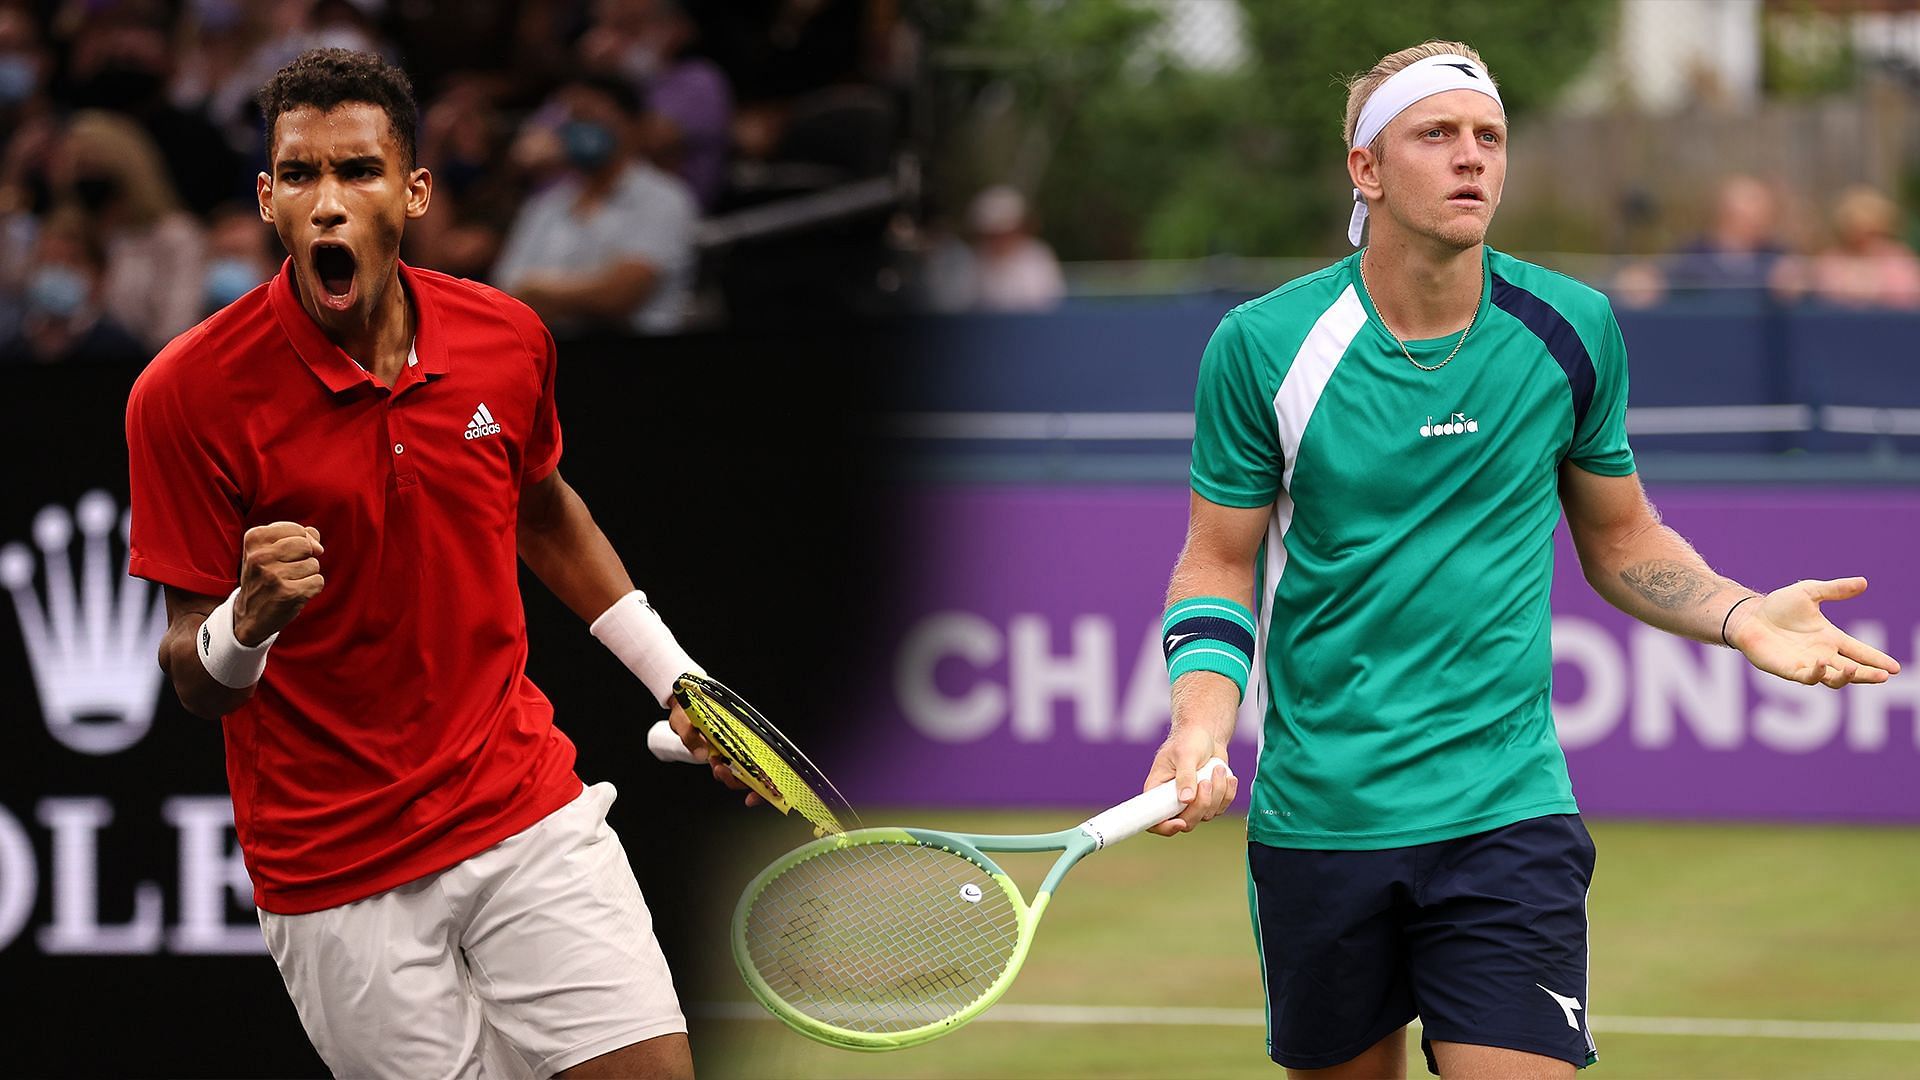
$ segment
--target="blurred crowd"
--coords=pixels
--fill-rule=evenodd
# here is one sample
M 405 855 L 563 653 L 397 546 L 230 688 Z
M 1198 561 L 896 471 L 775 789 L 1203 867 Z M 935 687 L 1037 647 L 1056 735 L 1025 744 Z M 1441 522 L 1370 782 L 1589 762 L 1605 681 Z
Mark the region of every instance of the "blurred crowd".
M 1790 212 L 1790 203 L 1773 186 L 1754 176 L 1735 174 L 1721 180 L 1707 227 L 1680 249 L 1658 259 L 1632 262 L 1618 273 L 1609 292 L 1625 306 L 1644 307 L 1680 299 L 1733 299 L 1783 303 L 1811 302 L 1852 309 L 1920 310 L 1920 257 L 1906 237 L 1904 217 L 1897 202 L 1868 186 L 1855 186 L 1839 192 L 1821 220 L 1803 212 Z
M 774 227 L 765 241 L 738 229 L 721 251 L 702 241 L 702 221 L 754 208 L 775 207 L 889 175 L 906 146 L 905 114 L 918 43 L 890 0 L 229 0 L 0 0 L 0 361 L 145 358 L 175 335 L 276 274 L 285 252 L 256 211 L 255 178 L 265 167 L 264 133 L 254 94 L 276 70 L 310 47 L 342 47 L 379 53 L 410 73 L 420 106 L 419 162 L 435 175 L 433 211 L 410 226 L 401 255 L 410 263 L 495 283 L 533 305 L 559 333 L 671 332 L 789 296 L 853 308 L 886 257 L 887 213 L 848 214 L 828 231 Z M 815 264 L 818 243 L 831 243 L 840 273 L 823 269 L 795 285 L 795 269 Z
M 927 135 L 915 113 L 925 45 L 892 0 L 0 0 L 0 363 L 146 358 L 172 337 L 276 274 L 285 253 L 256 210 L 255 179 L 267 164 L 256 90 L 303 50 L 330 45 L 380 53 L 410 73 L 420 105 L 419 162 L 435 175 L 433 211 L 409 226 L 402 254 L 410 263 L 491 282 L 529 302 L 558 333 L 669 333 L 702 326 L 899 310 L 1029 312 L 1049 310 L 1067 296 L 1066 278 L 1020 190 L 1001 184 L 976 192 L 950 219 L 915 202 Z M 1920 266 L 1899 204 L 1868 187 L 1837 192 L 1827 208 L 1806 207 L 1764 179 L 1731 175 L 1720 186 L 1697 236 L 1666 256 L 1627 260 L 1608 286 L 1625 307 L 1719 298 L 1920 311 Z
M 938 314 L 977 311 L 1008 313 L 1035 313 L 1052 309 L 1066 297 L 1066 282 L 1058 258 L 1049 244 L 1040 237 L 1023 193 L 1009 184 L 992 184 L 977 194 L 970 203 L 963 234 L 930 225 L 924 236 L 918 306 Z

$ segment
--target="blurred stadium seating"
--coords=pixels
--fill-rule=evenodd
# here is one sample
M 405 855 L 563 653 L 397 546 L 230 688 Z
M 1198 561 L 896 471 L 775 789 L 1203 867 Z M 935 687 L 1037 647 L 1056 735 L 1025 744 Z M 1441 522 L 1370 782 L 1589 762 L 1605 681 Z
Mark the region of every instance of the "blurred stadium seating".
M 436 176 L 434 212 L 409 234 L 403 255 L 415 264 L 487 280 L 524 199 L 565 175 L 554 91 L 582 74 L 630 85 L 644 107 L 625 135 L 636 158 L 685 184 L 701 217 L 689 224 L 697 285 L 673 325 L 709 329 L 736 319 L 877 315 L 898 307 L 902 272 L 888 222 L 913 200 L 917 149 L 910 138 L 914 34 L 892 4 L 859 2 L 728 4 L 646 0 L 482 5 L 387 4 L 379 0 L 180 4 L 117 0 L 110 3 L 0 4 L 0 53 L 10 80 L 0 87 L 0 342 L 15 341 L 8 357 L 39 362 L 96 354 L 49 325 L 115 323 L 152 348 L 235 295 L 235 275 L 261 281 L 281 255 L 268 227 L 256 222 L 254 250 L 208 251 L 209 227 L 254 201 L 254 177 L 264 166 L 263 133 L 252 95 L 277 68 L 308 47 L 341 46 L 378 52 L 410 71 L 421 110 L 419 158 Z M 34 253 L 43 225 L 56 217 L 75 222 L 101 255 L 79 300 L 64 300 Z M 161 311 L 147 297 L 169 297 Z

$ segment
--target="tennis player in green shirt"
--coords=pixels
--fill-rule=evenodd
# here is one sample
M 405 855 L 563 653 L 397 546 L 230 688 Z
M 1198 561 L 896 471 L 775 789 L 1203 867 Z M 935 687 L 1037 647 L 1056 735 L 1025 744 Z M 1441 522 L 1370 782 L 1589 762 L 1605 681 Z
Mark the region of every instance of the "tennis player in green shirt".
M 1834 628 L 1819 605 L 1859 595 L 1866 580 L 1800 581 L 1764 595 L 1715 573 L 1645 500 L 1626 435 L 1627 365 L 1622 337 L 1605 296 L 1575 281 L 1484 246 L 1505 179 L 1507 124 L 1496 84 L 1475 50 L 1458 42 L 1431 42 L 1389 55 L 1350 83 L 1345 123 L 1355 203 L 1350 235 L 1356 254 L 1229 311 L 1206 348 L 1198 381 L 1189 532 L 1169 589 L 1164 639 L 1173 685 L 1172 729 L 1145 782 L 1178 778 L 1189 808 L 1157 831 L 1183 832 L 1225 809 L 1236 785 L 1195 780 L 1198 765 L 1226 751 L 1252 670 L 1264 732 L 1249 816 L 1249 895 L 1267 992 L 1269 1056 L 1290 1071 L 1340 1077 L 1404 1077 L 1406 1024 L 1419 1016 L 1429 1068 L 1444 1077 L 1564 1077 L 1597 1059 L 1587 1020 L 1587 893 L 1595 851 L 1579 816 L 1551 716 L 1550 586 L 1555 522 L 1564 510 L 1588 581 L 1609 602 L 1660 630 L 1741 650 L 1756 668 L 1807 685 L 1885 682 L 1898 662 Z

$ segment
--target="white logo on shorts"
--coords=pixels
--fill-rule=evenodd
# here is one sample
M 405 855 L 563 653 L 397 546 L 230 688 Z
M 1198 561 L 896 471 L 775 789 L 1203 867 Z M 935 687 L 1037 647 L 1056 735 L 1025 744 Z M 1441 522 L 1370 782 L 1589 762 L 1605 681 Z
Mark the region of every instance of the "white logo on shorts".
M 1557 1003 L 1564 1013 L 1568 1026 L 1577 1031 L 1581 1029 L 1574 1013 L 1582 1009 L 1581 1003 L 1575 998 L 1564 996 L 1554 992 L 1540 984 L 1536 983 L 1538 987 L 1548 994 Z

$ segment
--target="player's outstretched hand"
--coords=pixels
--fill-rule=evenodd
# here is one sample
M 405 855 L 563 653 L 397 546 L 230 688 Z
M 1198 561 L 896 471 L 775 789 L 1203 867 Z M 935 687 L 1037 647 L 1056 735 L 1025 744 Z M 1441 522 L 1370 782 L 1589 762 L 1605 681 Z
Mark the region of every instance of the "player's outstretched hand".
M 715 780 L 730 788 L 747 792 L 744 801 L 747 806 L 759 805 L 763 801 L 758 794 L 746 789 L 746 785 L 738 779 L 727 765 L 711 761 L 711 750 L 703 735 L 688 718 L 679 702 L 673 701 L 667 722 L 698 762 L 708 764 Z
M 1727 637 L 1755 667 L 1779 677 L 1808 685 L 1821 684 L 1837 689 L 1850 683 L 1882 683 L 1901 670 L 1896 659 L 1840 631 L 1820 610 L 1821 602 L 1850 599 L 1864 592 L 1868 584 L 1864 577 L 1829 580 L 1803 580 L 1741 604 L 1730 621 Z
M 1164 837 L 1192 831 L 1199 824 L 1218 816 L 1230 805 L 1237 791 L 1237 779 L 1222 769 L 1207 779 L 1198 779 L 1199 767 L 1216 756 L 1224 762 L 1228 759 L 1227 747 L 1200 723 L 1177 726 L 1158 751 L 1143 786 L 1143 793 L 1171 779 L 1177 781 L 1183 807 L 1177 816 L 1148 830 Z
M 244 535 L 240 574 L 240 595 L 234 606 L 234 635 L 241 644 L 252 648 L 284 628 L 325 585 L 318 558 L 324 553 L 318 530 L 292 522 L 281 521 L 248 529 Z

